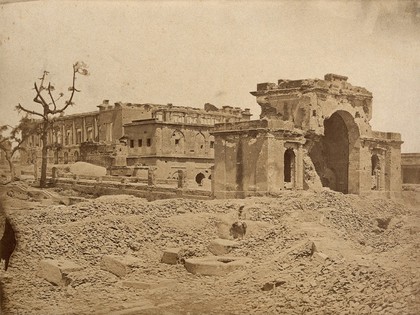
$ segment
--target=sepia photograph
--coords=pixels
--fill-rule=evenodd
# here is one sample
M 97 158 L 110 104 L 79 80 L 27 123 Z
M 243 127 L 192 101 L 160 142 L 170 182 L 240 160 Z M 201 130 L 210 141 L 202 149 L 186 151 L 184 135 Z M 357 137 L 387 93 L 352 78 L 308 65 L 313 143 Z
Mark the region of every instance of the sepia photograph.
M 201 0 L 145 0 L 0 0 L 0 314 L 11 315 L 213 315 L 340 314 L 417 315 L 420 309 L 420 0 Z

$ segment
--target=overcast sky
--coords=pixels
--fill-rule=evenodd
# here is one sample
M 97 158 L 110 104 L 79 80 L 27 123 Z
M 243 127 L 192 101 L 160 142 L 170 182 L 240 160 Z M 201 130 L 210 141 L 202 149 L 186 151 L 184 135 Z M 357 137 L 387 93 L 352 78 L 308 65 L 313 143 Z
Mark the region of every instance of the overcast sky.
M 35 110 L 33 84 L 44 70 L 48 70 L 57 90 L 65 92 L 71 83 L 72 64 L 80 59 L 88 64 L 91 75 L 78 79 L 77 86 L 82 92 L 75 96 L 76 105 L 67 113 L 97 110 L 96 106 L 105 98 L 112 103 L 119 101 L 136 103 L 147 102 L 202 107 L 207 101 L 218 106 L 229 105 L 250 108 L 256 120 L 261 110 L 250 93 L 261 82 L 275 82 L 279 79 L 322 78 L 327 72 L 349 76 L 348 81 L 354 85 L 362 86 L 373 92 L 373 117 L 371 124 L 375 130 L 401 132 L 404 141 L 403 152 L 420 152 L 419 130 L 420 102 L 420 1 L 373 1 L 251 1 L 247 2 L 207 1 L 200 2 L 162 1 L 26 1 L 15 3 L 2 3 L 0 13 L 0 124 L 17 122 L 19 115 L 12 109 L 19 103 Z

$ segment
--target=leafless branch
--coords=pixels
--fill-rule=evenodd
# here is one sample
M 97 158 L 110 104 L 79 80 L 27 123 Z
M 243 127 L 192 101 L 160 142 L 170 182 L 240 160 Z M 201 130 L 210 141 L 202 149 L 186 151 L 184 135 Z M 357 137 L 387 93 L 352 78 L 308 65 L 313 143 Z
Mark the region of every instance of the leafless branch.
M 34 102 L 41 104 L 44 108 L 44 112 L 49 110 L 48 105 L 48 104 L 42 96 L 41 93 L 41 89 L 39 88 L 38 87 L 36 83 L 34 83 L 35 91 L 36 89 L 37 94 L 34 99 Z
M 72 100 L 73 100 L 74 95 L 77 90 L 76 91 L 75 85 L 77 69 L 76 68 L 76 64 L 74 64 L 73 67 L 73 72 L 72 85 L 72 89 L 71 87 L 72 92 L 69 99 L 65 102 L 65 106 L 63 108 L 59 109 L 55 109 L 55 110 L 50 113 L 52 114 L 57 114 L 65 111 L 69 106 L 73 104 Z
M 52 111 L 55 111 L 57 107 L 56 108 L 56 104 L 51 92 L 51 83 L 49 83 L 48 86 L 48 92 L 50 97 L 52 101 L 53 106 L 54 104 L 54 110 Z
M 25 108 L 19 103 L 19 105 L 15 108 L 19 111 L 23 111 L 27 113 L 32 115 L 36 115 L 42 117 L 44 119 L 45 119 L 44 115 L 41 114 L 37 112 L 29 110 Z
M 43 74 L 44 75 L 40 78 L 39 79 L 41 80 L 40 91 L 44 88 L 43 85 L 45 78 L 49 73 L 48 71 L 44 71 Z

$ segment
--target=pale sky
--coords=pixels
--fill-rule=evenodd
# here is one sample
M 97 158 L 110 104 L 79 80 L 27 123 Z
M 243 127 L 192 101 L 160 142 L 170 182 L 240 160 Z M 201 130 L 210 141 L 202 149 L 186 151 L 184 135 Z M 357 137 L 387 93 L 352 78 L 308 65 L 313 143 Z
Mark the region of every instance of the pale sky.
M 0 124 L 17 123 L 18 115 L 13 109 L 18 103 L 36 110 L 38 105 L 32 102 L 34 96 L 33 83 L 46 69 L 58 91 L 66 92 L 71 83 L 72 63 L 81 60 L 88 64 L 91 76 L 79 78 L 77 87 L 83 91 L 75 96 L 76 105 L 66 113 L 95 111 L 98 104 L 108 98 L 110 102 L 157 103 L 201 107 L 207 102 L 219 106 L 228 105 L 251 108 L 255 120 L 259 118 L 260 108 L 251 94 L 260 82 L 275 82 L 279 79 L 322 78 L 327 72 L 349 76 L 348 81 L 354 85 L 365 87 L 373 93 L 373 117 L 371 124 L 375 130 L 400 132 L 404 141 L 402 152 L 420 152 L 419 130 L 420 104 L 420 1 L 360 1 L 200 1 L 35 1 L 0 4 Z

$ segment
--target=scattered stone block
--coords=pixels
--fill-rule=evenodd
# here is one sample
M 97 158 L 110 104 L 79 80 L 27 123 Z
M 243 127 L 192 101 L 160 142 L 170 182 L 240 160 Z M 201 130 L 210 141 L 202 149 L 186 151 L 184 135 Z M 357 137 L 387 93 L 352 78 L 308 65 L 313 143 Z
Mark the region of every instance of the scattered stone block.
M 329 259 L 328 255 L 325 254 L 321 252 L 314 252 L 313 257 L 317 260 L 322 262 L 327 260 L 328 259 Z
M 181 254 L 180 256 L 182 249 L 180 248 L 170 248 L 164 250 L 161 260 L 162 263 L 170 264 L 174 265 L 179 263 L 181 258 Z
M 261 289 L 263 291 L 269 291 L 286 283 L 286 281 L 284 280 L 277 280 L 275 281 L 271 281 L 264 284 Z
M 44 259 L 46 260 L 41 260 L 40 264 L 39 275 L 51 283 L 56 285 L 60 285 L 65 286 L 71 283 L 71 279 L 68 275 L 72 272 L 81 270 L 84 268 L 68 260 L 64 260 Z
M 224 255 L 229 253 L 235 248 L 238 246 L 238 243 L 234 241 L 223 239 L 215 239 L 209 244 L 208 248 L 211 253 L 218 256 L 220 255 Z
M 176 284 L 174 280 L 160 280 L 155 282 L 149 281 L 148 281 L 127 280 L 122 282 L 122 286 L 131 288 L 144 290 L 145 289 L 153 289 L 167 286 L 172 284 Z
M 129 256 L 106 255 L 103 255 L 101 263 L 101 269 L 105 270 L 114 274 L 120 277 L 123 277 L 133 269 L 133 267 L 139 266 L 140 261 L 137 257 Z
M 153 283 L 141 281 L 123 281 L 122 284 L 124 287 L 128 287 L 138 289 L 148 289 L 152 288 L 153 284 Z
M 253 260 L 246 257 L 220 256 L 211 256 L 207 257 L 186 259 L 184 265 L 187 271 L 194 274 L 206 275 L 217 276 L 222 276 L 227 274 L 235 270 L 245 266 Z
M 295 258 L 308 257 L 312 256 L 317 252 L 317 248 L 315 244 L 312 240 L 303 240 L 296 245 L 291 248 L 288 253 Z

